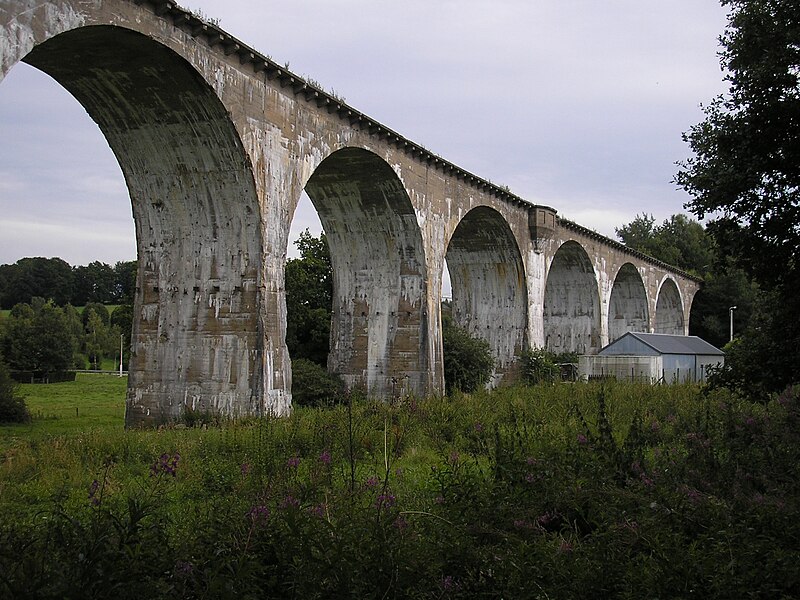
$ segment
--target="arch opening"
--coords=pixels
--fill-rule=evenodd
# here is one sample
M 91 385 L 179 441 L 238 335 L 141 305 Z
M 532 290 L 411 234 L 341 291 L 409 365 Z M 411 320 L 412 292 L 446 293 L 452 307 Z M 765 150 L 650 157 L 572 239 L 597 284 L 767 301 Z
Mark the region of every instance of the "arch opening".
M 649 332 L 649 321 L 646 290 L 642 279 L 638 271 L 632 263 L 625 263 L 618 272 L 613 285 L 610 298 L 608 320 L 609 344 L 629 331 L 640 332 Z
M 659 333 L 677 335 L 684 335 L 684 318 L 681 297 L 677 285 L 673 279 L 667 279 L 662 283 L 659 293 L 656 308 L 655 333 Z
M 305 190 L 317 211 L 328 241 L 333 271 L 333 301 L 328 370 L 343 377 L 348 387 L 363 385 L 371 396 L 388 397 L 410 392 L 425 394 L 432 390 L 426 297 L 427 282 L 423 242 L 413 206 L 398 176 L 384 160 L 368 150 L 350 147 L 335 151 L 319 165 L 306 184 Z
M 527 322 L 527 291 L 522 257 L 512 231 L 500 213 L 490 207 L 477 207 L 468 212 L 458 224 L 448 245 L 446 256 L 446 266 L 449 272 L 452 294 L 451 312 L 454 323 L 472 335 L 488 342 L 495 359 L 495 367 L 490 386 L 512 381 L 517 375 L 514 368 L 515 358 L 526 348 Z
M 543 307 L 545 349 L 558 354 L 565 353 L 593 354 L 599 351 L 601 344 L 599 293 L 596 276 L 589 256 L 581 245 L 572 240 L 563 244 L 556 253 L 547 274 Z
M 263 376 L 261 328 L 258 315 L 261 242 L 257 195 L 249 162 L 225 107 L 210 86 L 186 60 L 153 39 L 132 30 L 114 26 L 98 25 L 69 30 L 37 45 L 21 60 L 51 76 L 74 96 L 100 128 L 122 169 L 132 204 L 137 242 L 138 267 L 126 418 L 127 427 L 179 419 L 186 407 L 229 415 L 257 413 L 265 408 L 261 394 Z

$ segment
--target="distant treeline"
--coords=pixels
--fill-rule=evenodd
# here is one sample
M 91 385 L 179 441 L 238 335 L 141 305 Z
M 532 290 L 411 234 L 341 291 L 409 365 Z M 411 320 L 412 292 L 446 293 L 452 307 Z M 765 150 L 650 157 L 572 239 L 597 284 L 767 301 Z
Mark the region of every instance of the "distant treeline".
M 113 266 L 96 260 L 85 266 L 72 266 L 60 258 L 48 258 L 36 257 L 19 259 L 16 263 L 0 265 L 0 309 L 10 309 L 18 303 L 30 303 L 32 298 L 38 297 L 52 300 L 58 306 L 69 304 L 82 307 L 88 303 L 113 304 L 131 304 L 134 295 L 137 267 L 137 261 L 126 261 L 118 262 Z

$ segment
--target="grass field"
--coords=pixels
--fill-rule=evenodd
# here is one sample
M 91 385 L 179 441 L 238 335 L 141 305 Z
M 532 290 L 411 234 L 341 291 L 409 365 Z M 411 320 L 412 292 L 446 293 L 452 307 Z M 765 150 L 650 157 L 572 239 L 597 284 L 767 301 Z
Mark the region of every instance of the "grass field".
M 51 435 L 75 434 L 89 430 L 121 431 L 123 427 L 125 396 L 128 378 L 111 375 L 78 373 L 74 382 L 51 384 L 21 384 L 20 390 L 33 417 L 32 423 L 25 425 L 10 425 L 0 426 L 0 446 L 5 445 L 9 437 L 41 437 Z
M 527 598 L 792 598 L 800 585 L 800 388 L 761 406 L 721 392 L 704 395 L 698 387 L 567 384 L 406 401 L 396 406 L 355 398 L 351 407 L 299 408 L 289 418 L 218 422 L 215 426 L 137 431 L 123 430 L 125 379 L 104 375 L 79 375 L 74 383 L 22 387 L 35 418 L 31 424 L 0 429 L 0 598 L 40 597 L 191 598 L 463 598 L 486 597 Z

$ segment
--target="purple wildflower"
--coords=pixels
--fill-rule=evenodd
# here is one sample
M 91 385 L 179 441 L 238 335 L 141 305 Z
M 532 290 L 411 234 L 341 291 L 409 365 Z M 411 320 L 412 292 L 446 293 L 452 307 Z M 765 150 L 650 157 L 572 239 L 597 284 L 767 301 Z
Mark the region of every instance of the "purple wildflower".
M 164 474 L 176 477 L 178 463 L 181 455 L 177 452 L 172 456 L 166 453 L 162 454 L 157 461 L 152 464 L 150 468 L 150 476 L 152 477 Z
M 99 506 L 100 500 L 96 495 L 99 488 L 99 483 L 97 479 L 95 479 L 90 486 L 88 496 L 88 500 L 90 500 L 92 505 Z
M 368 488 L 372 488 L 376 487 L 379 483 L 379 479 L 375 476 L 371 476 L 366 480 L 365 485 Z
M 588 443 L 588 440 L 586 436 L 582 434 L 578 434 L 577 436 L 577 440 L 579 444 L 584 445 Z
M 243 463 L 240 467 L 240 471 L 242 476 L 247 476 L 249 473 L 251 468 L 249 464 L 250 463 Z
M 280 508 L 285 509 L 294 508 L 298 508 L 300 505 L 300 501 L 296 498 L 291 495 L 287 495 L 280 504 Z
M 327 466 L 331 464 L 331 460 L 332 460 L 330 452 L 326 449 L 320 454 L 319 458 L 320 462 Z
M 255 505 L 248 511 L 247 516 L 251 521 L 256 522 L 264 522 L 268 519 L 270 515 L 270 511 L 266 506 L 262 505 Z
M 294 456 L 287 460 L 286 465 L 289 468 L 293 469 L 297 469 L 299 466 L 301 458 Z
M 385 494 L 380 494 L 376 500 L 376 507 L 379 509 L 386 508 L 390 508 L 395 505 L 396 501 L 396 497 L 390 493 L 383 493 Z
M 483 425 L 479 422 L 477 422 L 474 424 L 474 428 L 475 432 L 480 433 L 483 431 Z

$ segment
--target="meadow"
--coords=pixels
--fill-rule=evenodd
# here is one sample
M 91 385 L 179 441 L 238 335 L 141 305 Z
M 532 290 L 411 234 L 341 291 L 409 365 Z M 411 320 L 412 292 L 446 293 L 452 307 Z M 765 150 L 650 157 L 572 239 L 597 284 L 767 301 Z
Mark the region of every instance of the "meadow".
M 800 589 L 799 506 L 800 390 L 795 387 L 765 405 L 692 386 L 650 386 L 626 384 L 564 384 L 500 390 L 446 398 L 408 399 L 394 405 L 371 401 L 354 392 L 343 405 L 296 409 L 290 418 L 225 422 L 206 415 L 187 415 L 185 423 L 157 430 L 123 431 L 125 378 L 80 373 L 76 382 L 22 387 L 34 417 L 32 424 L 0 427 L 0 598 L 706 598 L 795 598 Z

